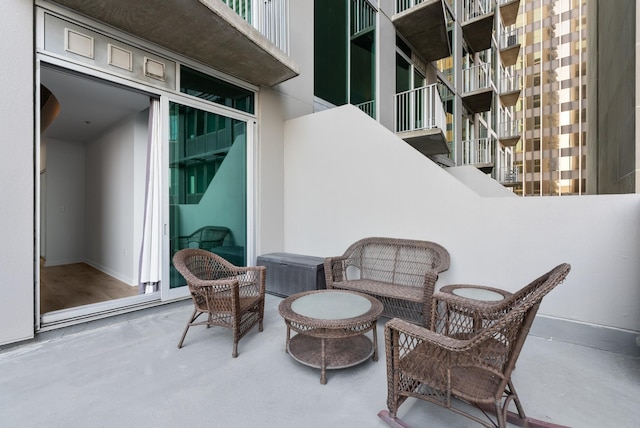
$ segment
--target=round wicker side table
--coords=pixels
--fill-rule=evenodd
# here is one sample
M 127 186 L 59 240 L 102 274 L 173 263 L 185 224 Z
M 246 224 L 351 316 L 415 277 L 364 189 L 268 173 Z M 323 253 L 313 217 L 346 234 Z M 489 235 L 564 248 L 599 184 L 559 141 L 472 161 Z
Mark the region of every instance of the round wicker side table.
M 308 366 L 321 369 L 320 383 L 326 384 L 326 370 L 350 367 L 362 363 L 372 356 L 374 361 L 378 361 L 377 344 L 377 320 L 383 310 L 383 304 L 369 295 L 340 290 L 314 290 L 293 295 L 284 299 L 278 307 L 287 327 L 286 342 L 286 352 L 299 362 Z M 373 341 L 364 334 L 371 329 L 373 333 Z M 291 330 L 299 333 L 291 338 Z

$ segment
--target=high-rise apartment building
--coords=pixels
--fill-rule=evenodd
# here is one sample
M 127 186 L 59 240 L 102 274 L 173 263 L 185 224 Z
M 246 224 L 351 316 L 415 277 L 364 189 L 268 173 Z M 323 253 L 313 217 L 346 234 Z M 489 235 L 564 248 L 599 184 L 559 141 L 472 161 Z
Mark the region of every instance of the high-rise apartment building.
M 588 63 L 589 71 L 587 88 L 589 101 L 588 118 L 587 193 L 592 194 L 637 193 L 640 189 L 639 158 L 640 136 L 638 132 L 638 88 L 640 72 L 638 65 L 638 48 L 640 37 L 638 30 L 639 8 L 636 0 L 621 0 L 614 2 L 598 0 L 588 0 L 588 46 L 589 54 Z
M 523 137 L 516 147 L 515 159 L 518 175 L 518 184 L 513 188 L 516 193 L 524 195 L 577 195 L 586 193 L 587 143 L 586 133 L 587 65 L 587 25 L 586 0 L 526 0 L 522 3 L 517 25 L 521 32 L 522 54 L 517 69 L 523 79 L 523 91 L 517 110 L 518 120 L 522 122 Z
M 348 103 L 356 105 L 426 156 L 444 166 L 473 165 L 507 185 L 515 185 L 513 146 L 520 140 L 521 130 L 516 114 L 521 82 L 516 72 L 520 49 L 516 20 L 520 4 L 520 0 L 407 0 L 385 1 L 351 0 L 315 1 L 314 18 L 314 111 Z

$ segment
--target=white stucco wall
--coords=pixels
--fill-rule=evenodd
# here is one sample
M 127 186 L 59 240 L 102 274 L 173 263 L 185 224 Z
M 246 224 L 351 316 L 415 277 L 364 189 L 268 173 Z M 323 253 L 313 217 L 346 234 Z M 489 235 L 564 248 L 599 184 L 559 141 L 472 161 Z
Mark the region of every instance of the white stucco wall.
M 640 195 L 522 198 L 482 197 L 352 106 L 345 106 L 288 121 L 285 126 L 284 183 L 284 248 L 286 252 L 318 256 L 340 255 L 355 240 L 369 236 L 383 236 L 430 240 L 442 243 L 451 253 L 451 269 L 441 275 L 438 286 L 450 283 L 473 283 L 493 286 L 515 291 L 563 261 L 570 263 L 573 268 L 567 280 L 545 299 L 539 313 L 568 320 L 637 331 L 640 324 L 640 267 Z
M 33 50 L 33 2 L 25 0 L 5 0 L 2 4 L 0 16 L 0 27 L 4 36 L 11 35 L 11 43 L 0 43 L 0 56 L 3 60 L 0 69 L 0 100 L 0 127 L 3 137 L 0 142 L 0 220 L 0 234 L 2 241 L 0 249 L 0 344 L 11 342 L 32 337 L 34 332 L 34 310 L 28 310 L 34 307 L 34 260 L 36 256 L 33 237 L 34 223 L 34 156 L 33 107 L 34 99 Z

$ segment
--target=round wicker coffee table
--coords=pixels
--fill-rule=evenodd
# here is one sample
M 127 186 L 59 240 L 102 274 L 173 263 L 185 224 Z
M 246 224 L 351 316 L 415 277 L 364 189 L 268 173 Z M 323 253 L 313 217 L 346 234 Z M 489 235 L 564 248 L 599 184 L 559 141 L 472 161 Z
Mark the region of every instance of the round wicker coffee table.
M 377 344 L 377 320 L 383 310 L 382 303 L 368 295 L 348 291 L 330 290 L 314 290 L 293 295 L 284 299 L 279 306 L 279 311 L 287 326 L 286 351 L 297 361 L 308 366 L 321 369 L 320 384 L 326 384 L 326 370 L 350 367 L 362 363 L 372 356 L 374 361 L 378 361 Z M 373 330 L 373 341 L 363 333 Z M 298 333 L 291 339 L 291 329 Z

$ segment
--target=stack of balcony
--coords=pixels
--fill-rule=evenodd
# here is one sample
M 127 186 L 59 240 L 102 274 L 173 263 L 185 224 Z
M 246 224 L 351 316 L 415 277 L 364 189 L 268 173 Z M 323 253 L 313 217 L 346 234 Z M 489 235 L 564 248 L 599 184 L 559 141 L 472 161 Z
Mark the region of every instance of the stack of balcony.
M 441 97 L 436 84 L 426 86 L 397 94 L 395 100 L 396 134 L 425 156 L 449 154 L 449 148 L 445 134 L 446 126 L 446 117 Z M 448 17 L 453 15 L 448 2 L 444 0 L 397 0 L 395 12 L 392 21 L 397 31 L 413 48 L 416 54 L 420 56 L 426 63 L 451 56 L 451 46 L 448 29 Z

